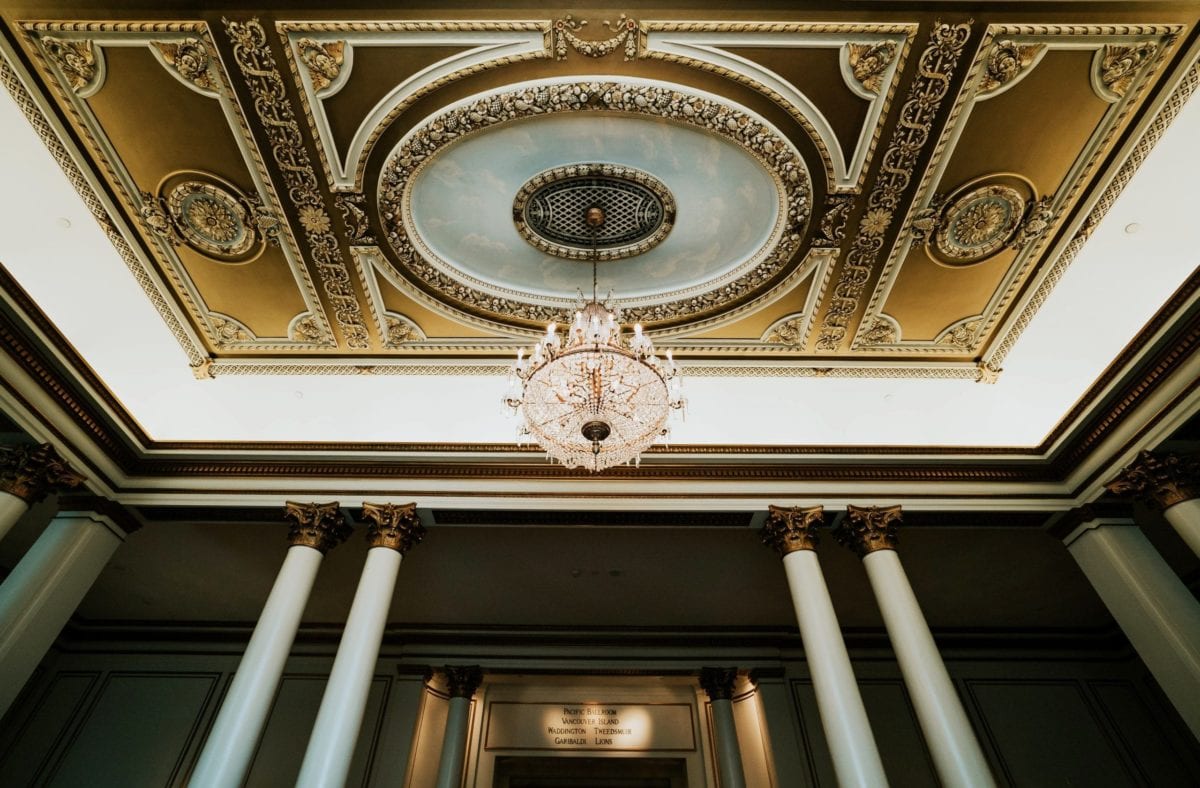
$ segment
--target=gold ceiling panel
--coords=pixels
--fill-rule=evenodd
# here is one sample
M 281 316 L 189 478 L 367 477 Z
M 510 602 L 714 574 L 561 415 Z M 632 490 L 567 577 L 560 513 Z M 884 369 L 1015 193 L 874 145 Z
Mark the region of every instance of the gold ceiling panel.
M 143 282 L 165 281 L 161 299 L 179 304 L 200 344 L 173 329 L 192 358 L 229 373 L 319 358 L 324 371 L 383 369 L 391 360 L 453 365 L 470 356 L 501 362 L 545 320 L 561 318 L 571 289 L 549 275 L 555 289 L 511 272 L 526 247 L 504 245 L 512 228 L 488 228 L 489 259 L 449 259 L 411 213 L 412 180 L 490 129 L 542 123 L 556 113 L 614 123 L 643 118 L 647 146 L 687 128 L 740 149 L 768 174 L 778 207 L 750 208 L 748 186 L 725 183 L 727 170 L 687 180 L 678 223 L 657 249 L 662 270 L 606 264 L 604 277 L 638 292 L 618 304 L 681 357 L 728 365 L 772 363 L 821 370 L 850 366 L 877 374 L 994 378 L 998 365 L 1061 270 L 1061 239 L 1087 224 L 1080 207 L 1110 180 L 1149 106 L 1178 82 L 1190 65 L 1177 57 L 1194 35 L 1197 9 L 1149 2 L 1132 11 L 1080 5 L 1047 26 L 1033 4 L 1006 3 L 987 13 L 939 5 L 937 13 L 808 9 L 737 21 L 704 6 L 670 13 L 458 10 L 453 19 L 415 10 L 409 18 L 329 19 L 293 10 L 212 15 L 197 8 L 193 22 L 105 19 L 4 10 L 6 33 L 33 66 L 11 63 L 29 93 L 47 97 L 81 142 L 84 161 L 139 232 L 132 247 Z M 763 241 L 701 275 L 701 258 L 735 246 L 683 222 L 698 187 L 729 222 L 777 210 Z M 510 206 L 514 197 L 498 184 L 494 198 Z M 689 249 L 692 257 L 667 259 L 670 248 Z M 562 102 L 563 90 L 576 90 L 582 102 Z M 512 160 L 512 151 L 497 147 L 494 161 Z M 709 236 L 709 247 L 685 246 Z

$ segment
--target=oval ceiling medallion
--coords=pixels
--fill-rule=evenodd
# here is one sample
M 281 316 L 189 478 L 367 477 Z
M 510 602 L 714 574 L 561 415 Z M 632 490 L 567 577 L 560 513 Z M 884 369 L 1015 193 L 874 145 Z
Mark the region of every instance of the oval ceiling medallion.
M 165 196 L 165 205 L 184 240 L 199 251 L 222 256 L 240 256 L 252 248 L 257 237 L 251 227 L 249 211 L 236 195 L 214 183 L 189 180 L 173 186 Z
M 947 206 L 935 236 L 936 249 L 952 263 L 966 263 L 978 261 L 999 251 L 1013 236 L 1021 222 L 1026 208 L 1026 198 L 1011 186 L 991 184 L 968 191 Z
M 609 164 L 584 163 L 557 167 L 534 176 L 522 186 L 513 203 L 513 218 L 518 231 L 525 240 L 545 253 L 572 260 L 591 260 L 594 248 L 597 260 L 614 260 L 645 253 L 660 243 L 670 231 L 675 219 L 675 200 L 665 185 L 649 173 L 631 167 Z M 587 209 L 597 206 L 604 211 L 605 221 L 595 233 L 585 220 Z
M 575 261 L 590 259 L 592 241 L 582 219 L 589 201 L 603 199 L 606 218 L 598 257 L 608 261 L 599 283 L 624 320 L 663 325 L 709 318 L 766 291 L 795 266 L 811 212 L 811 180 L 803 159 L 792 143 L 763 118 L 709 94 L 695 94 L 665 83 L 633 80 L 536 82 L 469 99 L 420 122 L 391 153 L 380 175 L 379 204 L 394 267 L 449 307 L 495 323 L 521 327 L 563 319 L 575 310 L 578 290 L 591 290 L 591 273 Z

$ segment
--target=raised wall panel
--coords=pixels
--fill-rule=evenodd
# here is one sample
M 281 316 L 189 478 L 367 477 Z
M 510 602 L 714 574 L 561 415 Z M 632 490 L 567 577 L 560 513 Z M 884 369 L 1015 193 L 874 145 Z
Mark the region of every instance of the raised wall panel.
M 1138 782 L 1118 753 L 1116 744 L 1106 732 L 1096 710 L 1088 701 L 1080 684 L 1074 680 L 1052 681 L 972 681 L 966 683 L 985 724 L 986 734 L 1000 755 L 1005 776 L 1012 785 L 1074 785 L 1102 788 L 1106 786 L 1127 786 Z
M 99 672 L 63 672 L 53 677 L 49 685 L 32 700 L 33 708 L 24 718 L 23 723 L 7 748 L 0 757 L 0 773 L 7 785 L 20 785 L 33 784 L 40 772 L 44 771 L 54 752 L 77 721 L 79 712 L 99 676 Z
M 246 788 L 284 788 L 294 786 L 327 682 L 327 675 L 292 675 L 284 675 L 246 783 Z M 368 785 L 372 761 L 381 720 L 386 704 L 390 678 L 377 675 L 371 686 L 364 715 L 364 720 L 352 761 L 346 785 Z
M 195 740 L 203 714 L 213 697 L 220 675 L 216 673 L 110 673 L 82 724 L 47 781 L 49 786 L 164 786 L 174 784 L 181 774 L 185 758 Z
M 1139 779 L 1151 785 L 1186 785 L 1191 782 L 1192 774 L 1172 730 L 1166 724 L 1164 709 L 1154 704 L 1152 699 L 1143 695 L 1133 683 L 1126 681 L 1090 681 L 1087 685 L 1098 702 L 1103 718 L 1115 729 L 1116 735 L 1132 762 Z

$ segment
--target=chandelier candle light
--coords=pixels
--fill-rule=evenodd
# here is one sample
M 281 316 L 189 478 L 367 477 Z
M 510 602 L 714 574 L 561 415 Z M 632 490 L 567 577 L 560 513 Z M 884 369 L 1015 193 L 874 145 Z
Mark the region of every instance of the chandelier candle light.
M 639 459 L 642 452 L 659 438 L 670 434 L 666 423 L 671 412 L 683 409 L 685 402 L 680 394 L 679 371 L 668 350 L 662 360 L 657 356 L 652 342 L 636 324 L 630 337 L 623 334 L 615 313 L 598 302 L 596 233 L 606 218 L 602 207 L 588 207 L 584 218 L 592 230 L 593 297 L 577 313 L 562 337 L 556 323 L 551 323 L 526 360 L 524 348 L 518 351 L 517 360 L 510 373 L 510 391 L 503 402 L 523 419 L 518 441 L 529 435 L 553 458 L 569 468 L 584 467 L 594 472 Z

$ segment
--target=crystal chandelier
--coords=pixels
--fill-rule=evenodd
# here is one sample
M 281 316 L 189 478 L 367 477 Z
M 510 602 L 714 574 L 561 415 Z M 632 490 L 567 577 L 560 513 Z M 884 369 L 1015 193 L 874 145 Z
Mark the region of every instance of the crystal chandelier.
M 531 436 L 550 456 L 569 468 L 584 467 L 594 472 L 635 460 L 657 439 L 668 435 L 667 419 L 672 411 L 683 409 L 685 403 L 680 394 L 679 371 L 669 352 L 660 360 L 649 337 L 636 324 L 630 337 L 623 334 L 616 314 L 597 301 L 596 233 L 605 220 L 604 210 L 594 206 L 587 209 L 585 220 L 592 231 L 593 299 L 581 307 L 562 337 L 556 323 L 551 323 L 527 359 L 522 348 L 510 373 L 510 389 L 503 402 L 524 421 L 519 430 L 519 442 Z

